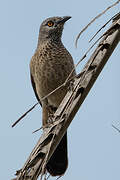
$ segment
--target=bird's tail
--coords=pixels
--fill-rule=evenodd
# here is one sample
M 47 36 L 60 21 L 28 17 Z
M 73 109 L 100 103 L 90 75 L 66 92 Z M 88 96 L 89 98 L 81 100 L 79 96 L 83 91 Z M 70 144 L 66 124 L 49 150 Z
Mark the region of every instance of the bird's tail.
M 66 132 L 59 144 L 51 157 L 46 166 L 47 171 L 53 176 L 60 176 L 64 174 L 67 168 L 68 164 L 67 148 L 67 132 Z

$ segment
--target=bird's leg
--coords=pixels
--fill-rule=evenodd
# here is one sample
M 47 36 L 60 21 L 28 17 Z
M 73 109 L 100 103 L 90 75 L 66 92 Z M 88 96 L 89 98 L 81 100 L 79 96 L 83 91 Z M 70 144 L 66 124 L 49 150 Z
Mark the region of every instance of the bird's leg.
M 48 123 L 51 123 L 49 124 L 53 123 L 54 114 L 57 108 L 52 107 L 54 106 L 48 105 Z
M 74 87 L 74 80 L 72 80 L 69 82 L 68 91 L 73 91 Z
M 42 105 L 42 117 L 43 127 L 45 127 L 49 124 L 53 123 L 53 120 L 54 114 L 57 108 L 52 107 L 54 106 L 49 105 L 47 100 L 43 102 Z

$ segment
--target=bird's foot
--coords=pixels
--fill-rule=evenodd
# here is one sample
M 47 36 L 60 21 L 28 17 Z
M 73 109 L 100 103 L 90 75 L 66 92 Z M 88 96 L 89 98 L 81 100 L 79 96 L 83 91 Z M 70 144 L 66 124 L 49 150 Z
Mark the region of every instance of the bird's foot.
M 48 111 L 48 122 L 49 124 L 53 124 L 54 120 L 53 122 L 54 116 L 54 114 L 56 110 L 56 108 L 55 108 L 50 105 L 49 104 Z

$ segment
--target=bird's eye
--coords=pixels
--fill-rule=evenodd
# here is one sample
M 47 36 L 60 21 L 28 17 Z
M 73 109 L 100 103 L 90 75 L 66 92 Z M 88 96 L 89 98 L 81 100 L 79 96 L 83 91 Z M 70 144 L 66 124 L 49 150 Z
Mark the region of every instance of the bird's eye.
M 55 24 L 51 21 L 50 21 L 46 24 L 50 27 L 51 27 Z

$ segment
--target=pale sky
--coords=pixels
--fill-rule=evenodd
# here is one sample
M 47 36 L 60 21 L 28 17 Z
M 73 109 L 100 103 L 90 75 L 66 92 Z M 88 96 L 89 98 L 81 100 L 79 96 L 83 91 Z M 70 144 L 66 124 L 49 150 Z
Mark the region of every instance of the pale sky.
M 62 0 L 58 1 L 54 0 L 50 1 L 30 0 L 5 0 L 1 1 L 0 10 L 0 47 L 1 51 L 0 56 L 0 76 L 1 84 L 0 103 L 1 111 L 0 115 L 1 119 L 0 133 L 1 145 L 0 153 L 1 167 L 0 180 L 9 180 L 13 178 L 16 171 L 22 167 L 39 138 L 41 134 L 41 131 L 33 135 L 32 132 L 41 126 L 41 106 L 37 107 L 18 124 L 15 128 L 11 128 L 12 123 L 18 119 L 23 113 L 36 103 L 36 99 L 31 85 L 29 71 L 29 63 L 37 45 L 37 41 L 40 24 L 45 18 L 55 16 L 64 16 L 68 15 L 72 17 L 65 25 L 62 41 L 68 50 L 69 50 L 76 64 L 90 45 L 88 41 L 104 23 L 116 13 L 120 11 L 120 5 L 115 7 L 98 20 L 83 34 L 78 42 L 78 48 L 76 49 L 74 44 L 76 37 L 82 28 L 93 18 L 111 4 L 116 1 L 111 0 L 91 1 L 83 0 L 85 1 L 73 0 L 67 1 Z M 119 80 L 120 74 L 120 44 L 119 44 L 105 66 L 86 99 L 72 122 L 68 130 L 68 143 L 69 163 L 68 168 L 65 174 L 60 180 L 70 180 L 77 179 L 84 180 L 115 180 L 120 179 L 120 133 L 111 127 L 112 123 L 120 129 L 120 84 Z M 79 65 L 76 72 L 79 72 L 90 55 L 90 53 L 86 60 Z M 56 179 L 51 177 L 50 179 Z

